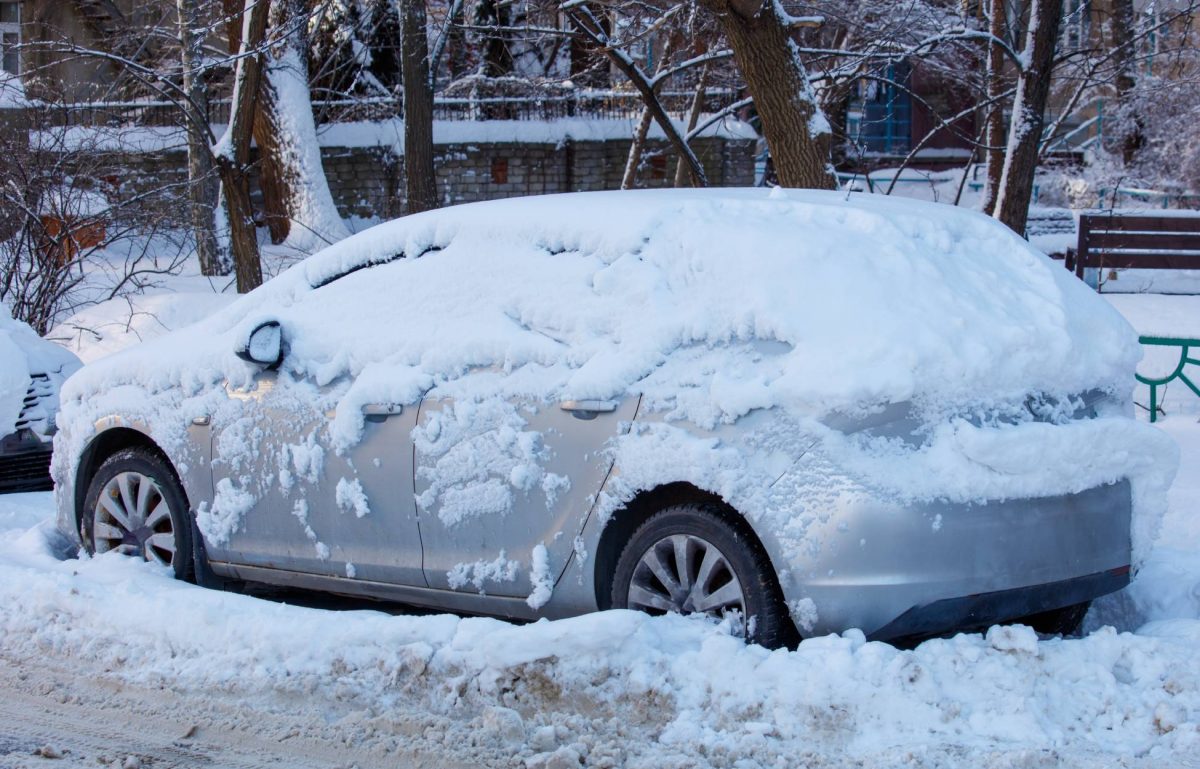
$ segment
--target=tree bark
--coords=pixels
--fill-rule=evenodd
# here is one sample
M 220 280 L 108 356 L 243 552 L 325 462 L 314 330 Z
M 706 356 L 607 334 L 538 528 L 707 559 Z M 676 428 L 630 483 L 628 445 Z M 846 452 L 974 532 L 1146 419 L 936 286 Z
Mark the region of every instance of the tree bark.
M 697 126 L 704 105 L 709 67 L 706 63 L 699 75 L 690 110 L 687 125 L 687 135 L 690 136 Z M 683 158 L 679 158 L 677 162 L 673 185 L 678 188 L 684 187 L 687 181 L 687 166 Z
M 1126 108 L 1136 85 L 1135 67 L 1134 30 L 1135 17 L 1133 0 L 1113 0 L 1110 27 L 1112 31 L 1112 42 L 1117 72 L 1114 84 L 1118 104 Z M 1130 122 L 1118 137 L 1118 148 L 1125 166 L 1132 164 L 1138 151 L 1145 144 L 1144 127 L 1141 115 L 1125 108 L 1125 116 Z
M 273 242 L 288 242 L 300 251 L 312 252 L 349 235 L 334 203 L 323 168 L 309 90 L 304 31 L 296 23 L 303 20 L 304 10 L 298 0 L 272 0 L 267 27 L 278 30 L 291 29 L 290 33 L 276 44 L 266 56 L 258 103 L 253 124 L 253 134 L 260 151 L 262 188 Z
M 513 68 L 513 58 L 508 44 L 507 33 L 497 30 L 484 32 L 479 73 L 487 77 L 501 77 L 510 74 Z M 483 27 L 505 27 L 511 23 L 511 6 L 507 3 L 502 5 L 498 0 L 480 0 L 476 8 L 474 24 Z
M 267 3 L 259 0 L 244 0 L 240 15 L 242 23 L 237 33 L 238 55 L 234 78 L 230 122 L 225 134 L 214 150 L 215 161 L 221 178 L 228 214 L 238 293 L 247 292 L 262 284 L 261 263 L 249 194 L 247 171 L 249 162 L 252 121 L 262 73 L 262 52 L 258 52 L 264 42 L 267 23 Z
M 400 0 L 401 20 L 401 45 L 404 121 L 404 147 L 407 212 L 412 214 L 438 207 L 436 180 L 433 152 L 433 96 L 430 78 L 425 0 Z
M 637 169 L 640 164 L 645 145 L 646 139 L 653 117 L 649 108 L 643 107 L 641 114 L 632 139 L 625 169 L 623 175 L 621 186 L 622 190 L 632 189 L 636 181 Z
M 1017 233 L 1024 236 L 1044 124 L 1044 116 L 1049 93 L 1063 0 L 1033 0 L 1024 52 L 1027 65 L 1019 77 L 1010 126 L 1006 158 L 999 188 L 999 195 L 993 215 Z
M 719 17 L 742 75 L 748 86 L 760 118 L 775 170 L 783 187 L 834 189 L 836 182 L 831 163 L 829 125 L 819 108 L 805 69 L 794 48 L 785 19 L 781 18 L 778 4 L 769 0 L 700 0 L 703 4 Z
M 192 120 L 185 121 L 187 140 L 189 215 L 202 275 L 209 276 L 226 275 L 233 269 L 227 250 L 223 248 L 217 232 L 220 179 L 215 170 L 207 137 L 202 126 L 207 120 L 208 97 L 206 85 L 198 70 L 203 58 L 203 40 L 196 31 L 203 28 L 204 20 L 197 0 L 177 0 L 176 4 L 182 71 L 182 85 L 191 103 L 187 108 L 201 113 Z
M 987 147 L 987 177 L 982 210 L 990 214 L 994 211 L 1004 164 L 1004 138 L 1003 105 L 999 95 L 1006 89 L 1003 71 L 1004 60 L 1001 46 L 993 42 L 988 45 L 986 94 L 988 101 L 984 122 L 984 142 Z M 989 33 L 995 38 L 1000 38 L 1005 33 L 1005 0 L 989 0 Z

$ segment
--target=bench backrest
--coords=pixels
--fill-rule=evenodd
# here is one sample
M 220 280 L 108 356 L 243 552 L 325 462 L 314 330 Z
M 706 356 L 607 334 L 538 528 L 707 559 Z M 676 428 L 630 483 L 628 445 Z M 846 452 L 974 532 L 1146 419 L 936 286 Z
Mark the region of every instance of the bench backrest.
M 1080 215 L 1078 247 L 1074 267 L 1077 275 L 1083 278 L 1084 268 L 1200 269 L 1200 213 L 1193 216 L 1165 216 L 1142 212 L 1131 214 L 1105 212 Z

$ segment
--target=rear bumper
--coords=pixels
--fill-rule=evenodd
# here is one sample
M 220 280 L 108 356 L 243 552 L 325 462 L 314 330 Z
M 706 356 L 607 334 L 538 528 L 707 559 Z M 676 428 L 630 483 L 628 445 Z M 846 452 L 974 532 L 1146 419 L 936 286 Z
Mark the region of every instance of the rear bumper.
M 816 635 L 857 627 L 872 638 L 938 633 L 1009 620 L 1086 601 L 1122 588 L 1130 580 L 1132 499 L 1128 480 L 1061 496 L 970 504 L 934 502 L 904 506 L 883 502 L 846 504 L 808 533 L 821 544 L 791 561 L 780 582 L 789 605 L 808 598 L 818 617 L 801 634 Z
M 944 599 L 926 605 L 913 607 L 871 635 L 872 640 L 927 636 L 953 629 L 970 629 L 983 628 L 996 623 L 1036 614 L 1090 601 L 1096 598 L 1122 589 L 1130 583 L 1130 570 L 1127 566 L 1108 571 L 1053 583 L 968 596 Z

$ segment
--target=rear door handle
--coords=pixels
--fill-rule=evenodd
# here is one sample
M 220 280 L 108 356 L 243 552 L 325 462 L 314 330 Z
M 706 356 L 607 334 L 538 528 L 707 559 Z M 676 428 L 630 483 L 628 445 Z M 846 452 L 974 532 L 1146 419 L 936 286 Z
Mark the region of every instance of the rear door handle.
M 599 413 L 608 413 L 616 411 L 619 403 L 609 400 L 568 400 L 560 402 L 560 408 L 565 411 L 571 412 L 573 416 L 582 419 L 592 419 Z

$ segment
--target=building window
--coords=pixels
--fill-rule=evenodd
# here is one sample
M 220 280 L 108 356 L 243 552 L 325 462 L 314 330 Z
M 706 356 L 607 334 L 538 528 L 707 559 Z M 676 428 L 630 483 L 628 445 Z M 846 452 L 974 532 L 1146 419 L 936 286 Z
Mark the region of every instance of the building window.
M 909 92 L 911 73 L 909 65 L 904 61 L 886 66 L 877 72 L 875 77 L 860 81 L 857 96 L 850 103 L 847 115 L 847 136 L 865 152 L 873 154 L 902 154 L 909 151 L 911 144 L 912 99 Z
M 11 74 L 19 74 L 20 14 L 20 2 L 0 0 L 0 68 Z

